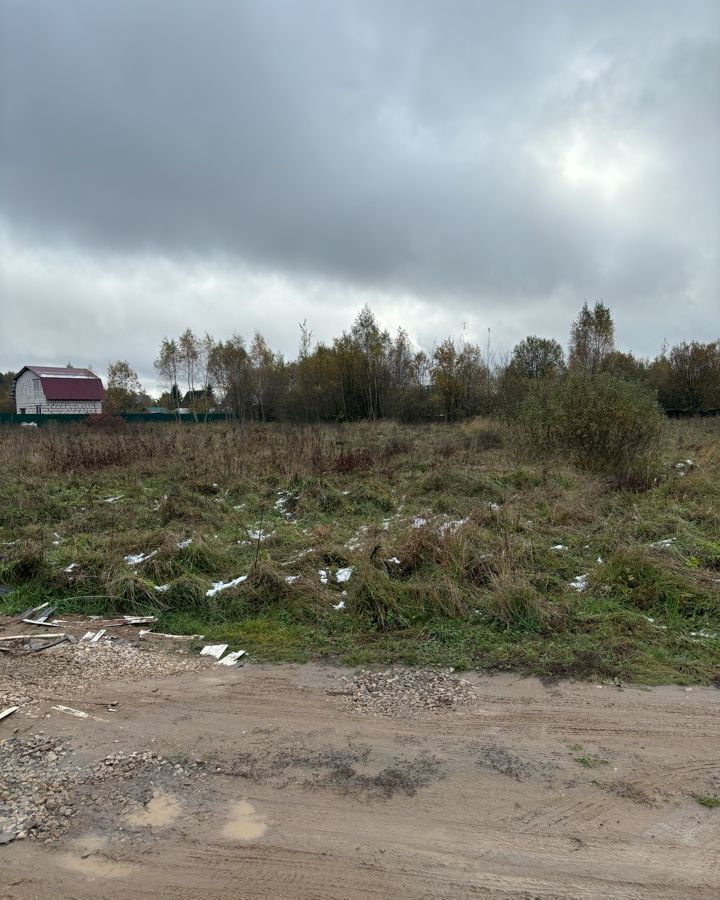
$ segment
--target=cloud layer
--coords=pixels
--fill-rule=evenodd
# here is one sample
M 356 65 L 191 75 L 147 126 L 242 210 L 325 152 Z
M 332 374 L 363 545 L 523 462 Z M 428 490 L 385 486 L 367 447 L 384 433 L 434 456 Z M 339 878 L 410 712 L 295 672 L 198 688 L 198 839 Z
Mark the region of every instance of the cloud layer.
M 655 353 L 662 340 L 717 337 L 720 194 L 720 6 L 715 2 L 481 2 L 281 0 L 257 3 L 124 0 L 122 4 L 0 0 L 1 63 L 0 212 L 3 240 L 1 367 L 76 359 L 103 368 L 109 358 L 126 357 L 148 377 L 158 339 L 190 325 L 219 335 L 261 329 L 280 350 L 293 354 L 299 321 L 306 318 L 319 339 L 345 328 L 360 304 L 368 300 L 386 325 L 404 324 L 421 345 L 463 329 L 484 342 L 487 327 L 507 347 L 531 331 L 563 338 L 582 300 L 602 297 L 614 311 L 621 343 L 642 353 Z

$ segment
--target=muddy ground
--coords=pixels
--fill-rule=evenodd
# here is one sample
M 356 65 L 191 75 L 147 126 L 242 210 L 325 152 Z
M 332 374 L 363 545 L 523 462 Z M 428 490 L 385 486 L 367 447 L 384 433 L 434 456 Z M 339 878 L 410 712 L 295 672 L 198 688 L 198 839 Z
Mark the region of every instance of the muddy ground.
M 72 769 L 57 828 L 0 845 L 1 895 L 8 900 L 65 898 L 102 900 L 268 898 L 544 898 L 717 898 L 720 894 L 720 809 L 701 806 L 694 797 L 720 795 L 720 691 L 712 688 L 644 688 L 468 675 L 463 702 L 425 709 L 401 702 L 391 715 L 372 715 L 372 704 L 354 704 L 347 671 L 315 665 L 247 666 L 233 671 L 205 663 L 199 670 L 142 679 L 59 679 L 57 690 L 37 676 L 43 665 L 38 653 L 33 685 L 44 697 L 0 722 L 7 763 L 12 745 L 38 766 L 52 753 L 45 775 Z M 63 705 L 91 714 L 80 719 L 54 707 Z M 4 655 L 6 684 L 15 664 Z

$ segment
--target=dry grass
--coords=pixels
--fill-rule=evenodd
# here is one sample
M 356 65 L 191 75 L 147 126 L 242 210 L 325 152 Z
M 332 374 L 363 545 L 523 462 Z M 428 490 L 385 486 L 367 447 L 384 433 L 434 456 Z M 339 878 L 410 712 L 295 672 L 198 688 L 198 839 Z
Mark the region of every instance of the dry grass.
M 598 672 L 656 679 L 710 679 L 717 676 L 719 643 L 708 636 L 720 631 L 720 421 L 668 422 L 656 451 L 662 467 L 654 486 L 641 491 L 619 490 L 613 476 L 578 470 L 561 457 L 519 462 L 503 426 L 481 420 L 454 426 L 404 426 L 389 422 L 346 426 L 132 425 L 116 430 L 75 426 L 0 430 L 0 504 L 0 579 L 17 586 L 12 605 L 51 595 L 68 609 L 158 610 L 166 627 L 237 636 L 251 651 L 274 658 L 331 655 L 352 661 L 400 659 L 554 672 Z M 210 585 L 242 576 L 247 580 L 208 597 Z M 571 584 L 580 574 L 587 577 L 587 589 L 579 593 Z M 151 557 L 133 566 L 124 557 L 153 552 Z M 337 582 L 337 571 L 353 568 L 348 582 Z

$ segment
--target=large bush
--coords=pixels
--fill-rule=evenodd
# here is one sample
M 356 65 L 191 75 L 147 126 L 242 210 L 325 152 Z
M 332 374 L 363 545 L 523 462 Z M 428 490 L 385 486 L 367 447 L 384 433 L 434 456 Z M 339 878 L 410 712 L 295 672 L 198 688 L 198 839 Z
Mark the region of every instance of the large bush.
M 653 467 L 653 457 L 664 423 L 664 418 L 653 392 L 643 384 L 623 380 L 608 374 L 601 374 L 593 377 L 575 374 L 558 381 L 541 380 L 532 387 L 520 410 L 520 433 L 525 449 L 539 456 L 547 452 L 563 452 L 576 464 L 589 470 L 611 474 L 626 482 L 642 479 Z

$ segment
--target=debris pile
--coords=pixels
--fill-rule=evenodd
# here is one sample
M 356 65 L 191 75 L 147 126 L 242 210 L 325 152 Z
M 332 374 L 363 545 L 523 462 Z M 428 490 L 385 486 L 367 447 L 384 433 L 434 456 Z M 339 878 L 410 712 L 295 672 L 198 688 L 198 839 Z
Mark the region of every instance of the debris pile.
M 88 642 L 74 644 L 63 643 L 41 654 L 23 654 L 15 659 L 15 664 L 6 670 L 0 669 L 0 705 L 5 706 L 18 705 L 23 707 L 43 697 L 50 690 L 54 697 L 76 690 L 79 684 L 119 679 L 141 679 L 171 676 L 204 668 L 204 662 L 197 657 L 183 654 L 147 651 L 134 644 L 115 641 Z M 17 689 L 21 680 L 22 690 Z
M 475 694 L 470 683 L 447 672 L 417 669 L 394 668 L 390 670 L 376 672 L 361 670 L 352 678 L 342 678 L 348 685 L 346 704 L 349 708 L 377 716 L 402 717 L 417 712 L 447 710 L 467 706 L 475 700 Z
M 0 845 L 19 839 L 52 841 L 64 833 L 76 815 L 89 804 L 106 804 L 109 800 L 127 804 L 122 793 L 98 792 L 109 780 L 131 778 L 144 774 L 163 773 L 177 777 L 186 777 L 197 772 L 202 763 L 198 761 L 181 766 L 151 751 L 127 753 L 118 752 L 86 766 L 73 765 L 71 747 L 67 742 L 39 733 L 20 737 L 12 737 L 0 743 Z

